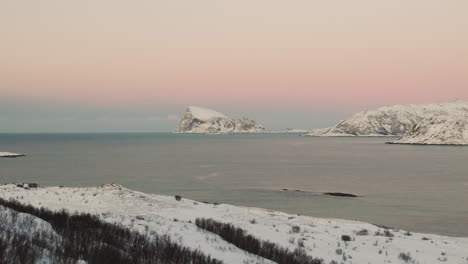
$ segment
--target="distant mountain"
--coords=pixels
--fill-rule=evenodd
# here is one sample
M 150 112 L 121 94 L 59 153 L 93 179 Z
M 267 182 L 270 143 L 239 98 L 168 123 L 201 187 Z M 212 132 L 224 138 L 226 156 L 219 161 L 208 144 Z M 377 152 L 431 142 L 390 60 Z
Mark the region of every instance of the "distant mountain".
M 462 115 L 460 116 L 435 116 L 423 120 L 399 139 L 388 143 L 402 144 L 447 145 L 468 145 L 468 115 Z
M 420 122 L 425 119 L 438 116 L 461 116 L 468 115 L 468 102 L 458 100 L 450 103 L 428 104 L 413 104 L 386 106 L 371 110 L 363 111 L 356 114 L 345 120 L 340 121 L 333 127 L 321 129 L 316 129 L 305 136 L 395 136 L 402 135 L 414 128 Z
M 178 126 L 174 131 L 176 133 L 260 133 L 265 132 L 265 128 L 261 125 L 254 121 L 244 117 L 238 119 L 229 117 L 221 113 L 214 110 L 201 107 L 191 106 L 187 108 Z

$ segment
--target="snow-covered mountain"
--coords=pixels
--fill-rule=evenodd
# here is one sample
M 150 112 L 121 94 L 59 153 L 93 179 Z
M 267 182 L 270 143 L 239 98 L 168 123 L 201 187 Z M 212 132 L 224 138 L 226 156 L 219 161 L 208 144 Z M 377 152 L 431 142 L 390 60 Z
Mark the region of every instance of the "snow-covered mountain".
M 229 117 L 221 113 L 214 110 L 201 107 L 191 106 L 187 108 L 187 109 L 179 123 L 178 127 L 173 131 L 176 133 L 258 133 L 265 132 L 265 128 L 261 125 L 254 121 L 244 117 L 238 119 Z
M 317 218 L 262 209 L 199 202 L 179 197 L 148 194 L 131 190 L 115 184 L 104 185 L 100 187 L 82 188 L 49 187 L 45 188 L 22 188 L 14 184 L 0 185 L 0 198 L 7 200 L 18 199 L 22 203 L 55 211 L 65 209 L 70 212 L 97 214 L 105 222 L 118 224 L 142 233 L 155 233 L 159 235 L 166 235 L 183 246 L 202 252 L 222 261 L 226 264 L 251 263 L 276 263 L 237 247 L 217 234 L 201 229 L 195 223 L 196 218 L 209 218 L 241 228 L 249 235 L 277 244 L 292 251 L 299 249 L 312 256 L 323 259 L 323 264 L 340 263 L 467 263 L 468 238 L 443 236 L 408 232 L 395 229 L 387 229 L 366 223 L 346 220 Z M 0 208 L 0 218 L 2 213 Z
M 423 120 L 399 139 L 389 143 L 404 144 L 423 144 L 446 145 L 468 145 L 468 115 L 463 115 L 459 116 L 435 116 Z
M 310 136 L 391 136 L 402 135 L 413 128 L 424 119 L 437 116 L 459 116 L 468 115 L 468 102 L 458 100 L 453 102 L 433 104 L 411 104 L 386 106 L 373 110 L 367 110 L 358 113 L 345 120 L 340 121 L 335 126 L 328 128 L 315 130 L 305 135 Z

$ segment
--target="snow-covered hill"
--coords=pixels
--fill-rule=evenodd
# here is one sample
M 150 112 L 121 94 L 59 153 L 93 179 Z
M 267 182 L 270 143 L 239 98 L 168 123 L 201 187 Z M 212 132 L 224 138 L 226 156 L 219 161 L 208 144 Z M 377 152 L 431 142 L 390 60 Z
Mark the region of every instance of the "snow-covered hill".
M 210 109 L 193 106 L 187 108 L 178 126 L 174 131 L 176 133 L 258 133 L 265 132 L 265 128 L 254 121 L 244 117 L 237 119 L 228 117 L 221 113 Z
M 468 145 L 468 115 L 463 115 L 459 116 L 435 116 L 423 120 L 399 139 L 389 143 L 402 144 L 418 144 L 451 145 Z
M 20 213 L 0 205 L 0 263 L 20 263 L 32 259 L 33 254 L 38 261 L 34 264 L 48 264 L 52 263 L 56 260 L 51 251 L 53 251 L 62 242 L 62 237 L 58 235 L 49 223 L 37 217 L 24 213 Z M 21 248 L 12 248 L 19 247 L 20 242 L 24 247 L 28 247 L 27 250 L 21 250 Z M 74 261 L 69 260 L 70 263 L 83 264 L 80 260 Z M 14 260 L 20 253 L 23 259 L 19 260 Z M 31 246 L 36 248 L 29 248 Z
M 21 202 L 44 207 L 54 210 L 66 209 L 72 212 L 87 212 L 98 215 L 104 220 L 112 223 L 116 222 L 142 232 L 155 232 L 162 235 L 166 234 L 182 245 L 201 251 L 227 263 L 274 263 L 242 250 L 215 234 L 198 228 L 195 224 L 195 218 L 212 218 L 217 221 L 232 224 L 245 230 L 253 236 L 293 249 L 301 248 L 311 255 L 323 259 L 325 264 L 338 263 L 468 263 L 468 238 L 460 238 L 407 232 L 402 230 L 386 229 L 371 224 L 346 220 L 324 219 L 288 214 L 276 211 L 219 204 L 204 203 L 183 198 L 179 201 L 171 196 L 152 195 L 127 189 L 119 185 L 113 184 L 90 188 L 68 188 L 54 187 L 25 189 L 12 184 L 0 186 L 0 199 L 17 199 Z
M 389 136 L 402 135 L 413 128 L 413 127 L 424 119 L 436 116 L 455 116 L 468 115 L 468 102 L 458 100 L 450 103 L 430 104 L 414 104 L 386 106 L 373 110 L 362 111 L 345 120 L 343 120 L 331 128 L 313 130 L 311 133 L 305 134 L 308 136 Z

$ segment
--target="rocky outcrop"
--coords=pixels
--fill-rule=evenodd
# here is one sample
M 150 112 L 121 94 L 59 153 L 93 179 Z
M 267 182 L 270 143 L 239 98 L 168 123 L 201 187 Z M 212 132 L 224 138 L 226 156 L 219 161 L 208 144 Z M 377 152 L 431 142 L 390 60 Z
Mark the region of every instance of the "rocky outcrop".
M 418 123 L 427 118 L 438 116 L 455 116 L 468 115 L 468 102 L 458 101 L 438 104 L 415 104 L 401 105 L 385 106 L 377 109 L 360 112 L 345 120 L 343 120 L 331 128 L 319 129 L 314 130 L 306 135 L 309 136 L 396 136 L 400 136 L 414 128 Z
M 190 106 L 187 109 L 179 123 L 178 127 L 173 131 L 176 133 L 260 133 L 265 132 L 265 128 L 261 125 L 254 121 L 245 117 L 239 118 L 240 119 L 231 118 L 219 112 L 209 109 L 200 107 Z

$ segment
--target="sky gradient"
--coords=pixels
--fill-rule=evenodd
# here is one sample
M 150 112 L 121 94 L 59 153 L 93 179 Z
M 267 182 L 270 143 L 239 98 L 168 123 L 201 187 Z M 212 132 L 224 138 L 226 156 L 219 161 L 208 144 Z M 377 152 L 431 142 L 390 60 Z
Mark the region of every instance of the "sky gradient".
M 327 125 L 356 111 L 387 104 L 441 102 L 457 99 L 468 100 L 468 1 L 464 0 L 320 1 L 309 0 L 285 1 L 270 0 L 200 1 L 157 0 L 123 1 L 114 0 L 82 1 L 44 0 L 40 1 L 2 0 L 0 6 L 0 132 L 97 131 L 170 131 L 187 105 L 197 105 L 214 108 L 229 115 L 248 115 L 272 129 L 291 127 L 311 128 Z

